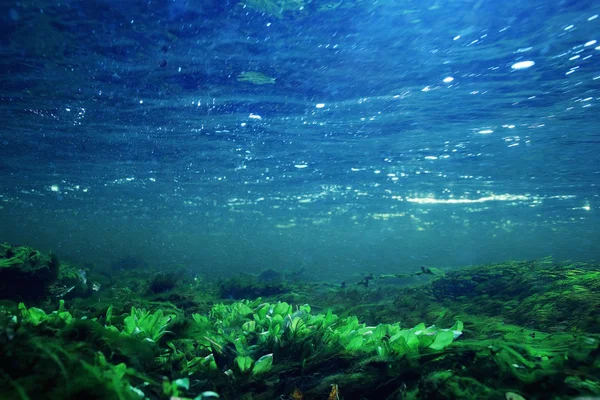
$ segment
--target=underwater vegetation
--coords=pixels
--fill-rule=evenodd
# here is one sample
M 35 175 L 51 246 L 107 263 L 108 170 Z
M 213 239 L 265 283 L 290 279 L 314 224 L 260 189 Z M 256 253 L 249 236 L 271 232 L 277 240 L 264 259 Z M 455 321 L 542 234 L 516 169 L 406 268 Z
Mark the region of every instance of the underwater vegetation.
M 62 266 L 57 259 L 28 248 L 3 245 L 2 268 L 23 264 L 53 266 L 53 277 L 38 296 L 5 296 L 0 308 L 0 398 L 18 399 L 280 399 L 558 399 L 600 395 L 600 334 L 597 322 L 599 276 L 597 266 L 580 263 L 554 263 L 548 259 L 530 262 L 512 262 L 453 270 L 377 276 L 368 275 L 370 284 L 326 285 L 287 280 L 285 275 L 273 270 L 214 283 L 175 272 L 152 275 L 125 270 L 98 290 L 72 291 L 59 298 L 48 289 L 59 279 Z M 431 279 L 409 287 L 390 285 L 391 279 L 427 274 Z M 66 276 L 83 282 L 80 268 L 65 266 Z M 262 284 L 282 288 L 280 292 L 251 291 Z M 233 290 L 249 296 L 240 300 L 231 295 Z M 45 267 L 37 269 L 42 277 L 48 273 Z

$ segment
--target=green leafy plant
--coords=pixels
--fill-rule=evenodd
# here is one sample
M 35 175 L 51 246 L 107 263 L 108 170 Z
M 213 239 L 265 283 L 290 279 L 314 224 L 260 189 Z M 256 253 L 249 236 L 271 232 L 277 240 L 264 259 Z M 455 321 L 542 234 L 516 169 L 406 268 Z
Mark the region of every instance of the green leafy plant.
M 149 311 L 132 307 L 130 315 L 125 318 L 123 332 L 128 335 L 136 337 L 140 337 L 146 340 L 154 342 L 158 342 L 165 334 L 170 333 L 167 329 L 168 326 L 175 317 L 175 314 L 169 314 L 165 315 L 162 310 L 158 310 L 153 314 Z
M 101 384 L 110 389 L 114 393 L 111 397 L 121 400 L 138 399 L 146 397 L 144 393 L 141 389 L 135 387 L 131 384 L 130 379 L 135 377 L 147 379 L 141 376 L 134 370 L 130 368 L 124 363 L 113 365 L 108 362 L 103 354 L 99 351 L 93 363 L 87 362 L 82 360 L 81 364 L 86 372 L 97 380 Z
M 163 381 L 163 392 L 165 395 L 179 398 L 182 394 L 182 391 L 188 391 L 190 387 L 190 382 L 189 378 L 182 378 L 172 381 L 167 380 Z
M 367 326 L 354 317 L 340 318 L 329 310 L 325 313 L 312 314 L 310 305 L 295 307 L 285 302 L 265 303 L 242 301 L 230 305 L 218 304 L 213 307 L 206 317 L 195 313 L 193 317 L 199 331 L 199 342 L 209 343 L 211 349 L 218 349 L 220 353 L 227 345 L 235 348 L 236 353 L 230 367 L 234 367 L 243 375 L 257 375 L 267 372 L 273 368 L 273 353 L 284 354 L 288 358 L 300 357 L 302 361 L 311 355 L 340 352 L 390 357 L 414 356 L 426 351 L 441 351 L 452 344 L 456 338 L 462 334 L 463 324 L 457 321 L 451 329 L 439 329 L 433 325 L 428 327 L 424 324 L 420 324 L 410 329 L 402 329 L 399 324 L 382 324 L 375 326 Z M 206 361 L 198 360 L 195 365 L 209 366 Z M 223 361 L 222 354 L 216 354 Z
M 259 375 L 267 372 L 271 370 L 273 363 L 273 353 L 262 356 L 254 363 L 254 365 L 252 369 L 252 374 L 255 375 Z
M 58 310 L 48 314 L 42 309 L 35 307 L 27 308 L 24 303 L 19 303 L 18 308 L 20 312 L 23 322 L 36 326 L 37 326 L 43 323 L 47 323 L 51 325 L 65 325 L 70 323 L 74 317 L 65 309 L 64 300 L 59 300 L 59 306 Z

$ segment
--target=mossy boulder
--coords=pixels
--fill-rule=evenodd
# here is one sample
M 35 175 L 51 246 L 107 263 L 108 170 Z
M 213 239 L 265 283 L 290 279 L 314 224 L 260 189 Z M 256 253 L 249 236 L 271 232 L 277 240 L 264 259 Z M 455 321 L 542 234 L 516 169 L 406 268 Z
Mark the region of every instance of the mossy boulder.
M 432 293 L 437 303 L 459 312 L 463 310 L 475 315 L 502 316 L 504 322 L 547 331 L 568 331 L 600 333 L 596 311 L 600 306 L 600 272 L 597 265 L 571 262 L 553 263 L 551 259 L 548 258 L 536 261 L 508 262 L 490 265 L 469 267 L 449 272 L 446 276 L 432 282 L 431 287 L 424 288 Z
M 50 294 L 56 298 L 69 299 L 77 297 L 87 297 L 93 293 L 92 286 L 92 282 L 87 278 L 88 271 L 83 268 L 78 268 L 72 265 L 65 263 L 61 263 L 59 274 L 57 280 L 53 282 L 49 289 Z
M 13 246 L 3 243 L 0 247 L 0 298 L 18 301 L 25 300 L 30 301 L 37 301 L 47 297 L 49 286 L 57 279 L 59 272 L 59 262 L 57 257 L 53 253 L 45 254 L 30 247 L 24 246 Z

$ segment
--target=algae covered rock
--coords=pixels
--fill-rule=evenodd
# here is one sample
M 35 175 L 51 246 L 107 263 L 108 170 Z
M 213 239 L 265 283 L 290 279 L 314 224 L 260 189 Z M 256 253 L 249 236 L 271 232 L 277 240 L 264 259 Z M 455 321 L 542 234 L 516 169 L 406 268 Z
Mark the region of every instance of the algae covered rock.
M 56 298 L 69 299 L 77 297 L 86 297 L 92 294 L 93 290 L 93 282 L 90 281 L 87 276 L 88 271 L 84 268 L 78 268 L 66 263 L 61 263 L 59 274 L 56 281 L 52 283 L 49 289 L 49 293 Z
M 57 279 L 59 272 L 59 262 L 57 257 L 53 253 L 45 254 L 27 246 L 13 246 L 3 243 L 0 247 L 0 298 L 15 300 L 24 300 L 35 301 L 43 298 L 47 295 L 49 286 Z
M 464 310 L 473 315 L 501 316 L 505 322 L 547 331 L 571 331 L 599 333 L 600 329 L 598 323 L 596 310 L 600 309 L 600 271 L 597 265 L 592 264 L 567 262 L 555 263 L 549 258 L 535 261 L 514 261 L 488 265 L 468 267 L 449 272 L 446 276 L 433 281 L 430 289 L 438 303 L 455 310 Z

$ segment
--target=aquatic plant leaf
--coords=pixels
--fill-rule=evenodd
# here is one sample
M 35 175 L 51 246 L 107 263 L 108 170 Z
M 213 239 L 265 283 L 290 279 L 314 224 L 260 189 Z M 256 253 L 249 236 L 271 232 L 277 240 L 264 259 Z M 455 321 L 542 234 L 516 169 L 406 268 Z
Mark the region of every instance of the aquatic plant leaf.
M 454 333 L 450 330 L 441 330 L 435 335 L 435 339 L 428 347 L 434 350 L 441 350 L 448 346 L 453 342 L 454 338 Z
M 290 331 L 295 334 L 301 333 L 306 330 L 306 326 L 304 321 L 303 319 L 299 317 L 295 317 L 291 322 L 290 327 Z
M 47 319 L 47 315 L 46 314 L 43 310 L 36 307 L 32 307 L 27 310 L 27 320 L 34 325 L 38 325 L 42 322 Z
M 203 325 L 209 323 L 209 321 L 208 317 L 195 313 L 191 315 L 193 316 L 192 317 L 197 324 Z
M 345 346 L 346 350 L 353 351 L 359 350 L 362 346 L 364 341 L 363 337 L 359 335 L 357 335 L 351 339 L 349 343 Z
M 303 312 L 310 315 L 311 309 L 310 305 L 306 304 L 305 304 L 301 306 L 300 305 L 298 309 Z
M 275 314 L 271 319 L 271 323 L 270 321 L 271 326 L 274 325 L 281 325 L 284 320 L 284 316 L 279 314 Z
M 399 354 L 402 354 L 414 351 L 418 349 L 420 344 L 420 339 L 415 333 L 410 330 L 402 330 L 390 338 L 389 344 L 392 349 Z
M 143 339 L 155 342 L 159 341 L 166 333 L 170 333 L 165 329 L 175 316 L 174 314 L 164 315 L 163 311 L 159 310 L 152 314 L 144 309 L 137 309 L 132 306 L 131 314 L 125 318 L 123 332 L 128 335 L 133 336 L 139 336 Z
M 329 308 L 325 317 L 325 325 L 328 326 L 335 322 L 337 318 L 337 316 L 333 314 L 332 310 L 330 309 Z
M 400 355 L 406 354 L 411 352 L 411 349 L 407 343 L 405 338 L 399 335 L 397 335 L 394 339 L 394 340 L 389 339 L 391 340 L 388 342 L 389 347 L 395 354 Z
M 434 341 L 436 336 L 435 334 L 422 334 L 418 336 L 419 345 L 422 349 L 423 348 L 429 347 Z
M 359 327 L 358 319 L 355 317 L 349 317 L 344 320 L 340 321 L 342 322 L 338 328 L 337 327 L 337 332 L 343 337 L 351 334 L 351 332 L 357 330 Z
M 112 369 L 114 373 L 119 380 L 122 380 L 125 375 L 127 372 L 127 367 L 125 363 L 121 363 L 113 367 L 113 369 Z
M 241 373 L 245 373 L 251 369 L 253 362 L 252 358 L 248 356 L 238 356 L 234 359 Z
M 374 341 L 378 341 L 382 339 L 387 333 L 388 329 L 388 324 L 379 324 L 373 331 L 371 338 Z
M 106 329 L 111 332 L 118 333 L 119 333 L 119 331 L 117 327 L 110 325 L 112 326 L 107 326 Z
M 248 306 L 247 305 L 239 302 L 236 310 L 240 315 L 245 316 L 252 314 L 253 314 L 254 311 Z
M 212 353 L 207 356 L 203 357 L 196 357 L 191 360 L 187 362 L 187 368 L 190 372 L 198 370 L 199 371 L 206 371 L 204 372 L 214 371 L 218 370 L 213 354 Z
M 180 388 L 182 388 L 186 390 L 189 390 L 190 385 L 190 381 L 189 378 L 179 378 L 181 379 L 177 379 L 172 383 L 176 386 Z
M 270 327 L 269 328 L 268 332 L 274 337 L 278 337 L 277 336 L 281 330 L 281 325 L 277 324 L 275 324 Z
M 280 315 L 284 316 L 292 312 L 292 308 L 288 303 L 284 302 L 279 302 L 274 306 L 273 310 L 273 314 Z
M 106 315 L 105 322 L 105 326 L 111 326 L 112 320 L 113 309 L 113 305 L 110 305 L 107 310 Z
M 62 311 L 64 312 L 59 312 L 57 313 L 58 317 L 64 321 L 67 324 L 71 323 L 73 319 L 72 315 L 68 312 L 66 311 Z
M 247 332 L 255 332 L 256 330 L 256 321 L 247 321 L 242 325 L 242 329 Z
M 364 336 L 371 336 L 376 328 L 376 327 L 369 326 L 365 326 L 363 327 L 358 329 L 358 334 Z
M 257 360 L 252 370 L 252 375 L 256 375 L 267 372 L 272 369 L 273 359 L 273 355 L 272 353 L 270 354 L 264 355 Z
M 197 400 L 216 399 L 221 397 L 216 392 L 212 391 L 211 391 L 207 391 L 203 392 L 192 400 Z
M 270 309 L 270 304 L 265 303 L 259 307 L 253 317 L 259 321 L 264 321 Z
M 137 325 L 135 319 L 133 316 L 129 316 L 124 319 L 124 332 L 130 335 L 134 335 Z
M 397 324 L 392 324 L 387 326 L 387 335 L 391 337 L 398 333 L 402 330 L 399 323 L 395 323 Z
M 69 324 L 73 318 L 71 314 L 64 309 L 64 301 L 59 307 L 59 311 L 55 311 L 47 315 L 42 309 L 35 307 L 28 308 L 22 303 L 19 304 L 18 308 L 21 314 L 23 321 L 32 325 L 37 326 L 46 321 L 50 324 L 54 325 L 59 324 L 57 325 Z
M 456 321 L 454 325 L 449 329 L 456 332 L 462 332 L 464 328 L 464 326 L 463 322 L 459 321 Z

